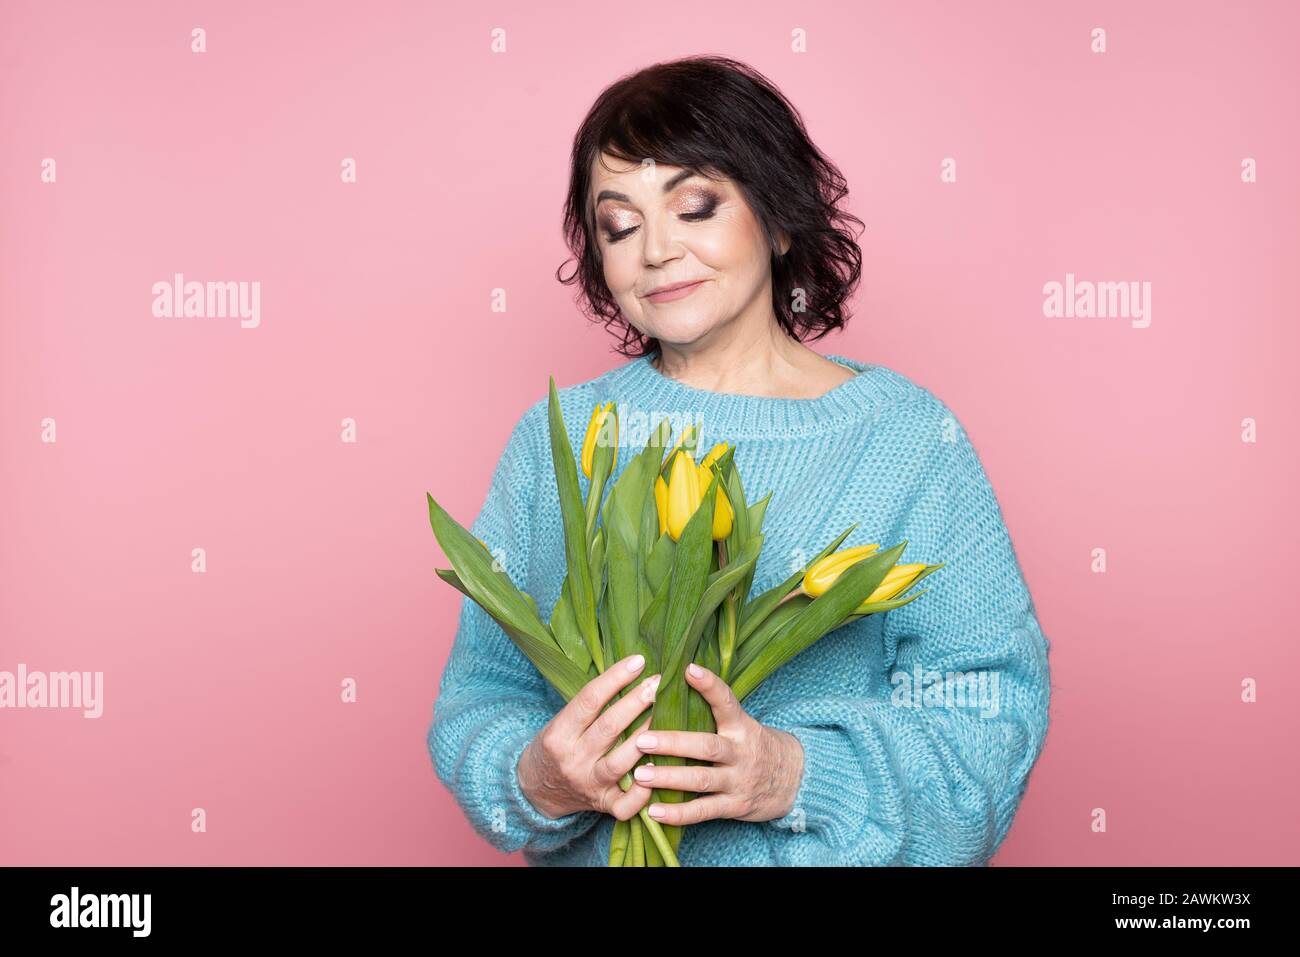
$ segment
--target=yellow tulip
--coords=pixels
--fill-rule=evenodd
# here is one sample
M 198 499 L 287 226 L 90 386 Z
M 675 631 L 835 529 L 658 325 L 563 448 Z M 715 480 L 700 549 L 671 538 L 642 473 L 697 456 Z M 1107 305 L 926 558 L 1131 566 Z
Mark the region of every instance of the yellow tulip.
M 713 479 L 712 471 L 696 465 L 690 453 L 680 450 L 674 455 L 668 481 L 661 486 L 662 476 L 655 482 L 656 502 L 660 510 L 661 526 L 666 529 L 674 541 L 678 541 L 688 521 L 704 501 Z M 722 540 L 729 536 L 733 527 L 734 516 L 724 489 L 715 492 L 714 519 L 710 535 L 713 540 Z
M 692 455 L 682 444 L 693 435 L 694 426 L 688 424 L 679 440 L 668 452 L 668 481 L 663 481 L 662 473 L 656 478 L 655 492 L 660 521 L 661 534 L 666 530 L 674 541 L 678 540 L 686 524 L 702 502 L 712 483 L 713 473 L 710 466 L 719 460 L 731 447 L 724 442 L 716 445 L 697 466 Z M 710 535 L 714 541 L 722 540 L 730 536 L 734 522 L 734 514 L 724 487 L 715 493 L 714 520 Z
M 846 549 L 831 554 L 817 562 L 807 570 L 800 586 L 806 595 L 817 598 L 828 590 L 843 571 L 872 552 L 879 548 L 879 544 L 867 544 Z
M 683 450 L 683 444 L 693 434 L 693 426 L 689 425 L 684 428 L 682 434 L 672 448 L 668 451 L 666 461 L 670 465 L 679 450 Z
M 584 440 L 581 452 L 581 465 L 584 475 L 591 480 L 594 455 L 602 430 L 606 428 L 606 421 L 612 418 L 608 426 L 613 435 L 606 437 L 602 443 L 606 442 L 613 446 L 613 457 L 610 467 L 611 475 L 617 460 L 618 430 L 618 421 L 614 411 L 614 401 L 601 405 L 597 405 L 593 411 Z
M 700 463 L 700 467 L 706 469 L 724 455 L 728 450 L 730 446 L 726 443 L 718 443 L 713 448 Z
M 685 526 L 702 501 L 698 470 L 690 454 L 682 450 L 674 455 L 667 487 L 667 530 L 674 541 L 678 541 Z
M 865 558 L 879 547 L 876 543 L 846 549 L 831 555 L 814 564 L 806 573 L 801 586 L 802 591 L 811 597 L 817 597 L 825 593 L 845 570 Z M 927 566 L 923 563 L 894 565 L 887 573 L 875 590 L 855 609 L 854 614 L 865 614 L 869 604 L 894 598 L 908 587 Z
M 736 518 L 726 494 L 720 484 L 714 498 L 714 541 L 719 542 L 731 534 L 732 524 Z M 708 485 L 714 478 L 714 473 L 708 466 L 727 450 L 726 445 L 716 445 L 699 467 L 699 488 L 705 489 L 707 495 Z
M 927 567 L 925 563 L 896 565 L 891 568 L 875 591 L 864 601 L 863 605 L 876 602 L 886 601 L 896 596 L 908 587 L 922 571 Z M 863 606 L 859 606 L 858 611 L 862 610 Z
M 660 474 L 655 480 L 654 491 L 659 527 L 659 533 L 661 537 L 668 529 L 668 485 Z

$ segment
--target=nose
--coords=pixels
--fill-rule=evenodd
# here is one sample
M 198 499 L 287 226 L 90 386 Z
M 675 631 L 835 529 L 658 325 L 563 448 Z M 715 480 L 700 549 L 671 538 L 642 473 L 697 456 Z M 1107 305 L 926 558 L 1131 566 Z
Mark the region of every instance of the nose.
M 648 266 L 660 266 L 681 257 L 682 251 L 680 243 L 675 235 L 675 221 L 669 213 L 644 217 L 642 229 L 643 237 L 642 247 L 644 264 Z

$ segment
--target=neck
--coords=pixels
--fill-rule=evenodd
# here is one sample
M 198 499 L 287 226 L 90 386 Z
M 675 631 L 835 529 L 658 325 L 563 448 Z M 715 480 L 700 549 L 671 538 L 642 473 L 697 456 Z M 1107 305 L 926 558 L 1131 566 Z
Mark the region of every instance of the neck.
M 715 441 L 779 439 L 783 441 L 798 436 L 811 436 L 861 426 L 906 392 L 908 383 L 890 370 L 832 354 L 828 359 L 859 373 L 817 398 L 793 398 L 774 395 L 701 389 L 678 381 L 658 372 L 648 356 L 633 360 L 612 371 L 595 396 L 595 401 L 618 401 L 620 413 L 628 423 L 641 422 L 646 429 L 665 414 L 675 417 L 674 434 L 679 436 L 683 421 L 701 423 L 701 439 L 707 445 Z
M 725 327 L 698 342 L 681 345 L 659 341 L 658 352 L 650 360 L 653 367 L 667 377 L 690 387 L 716 392 L 761 396 L 779 394 L 783 383 L 798 379 L 818 358 L 812 350 L 790 337 L 773 319 L 767 326 L 727 335 Z

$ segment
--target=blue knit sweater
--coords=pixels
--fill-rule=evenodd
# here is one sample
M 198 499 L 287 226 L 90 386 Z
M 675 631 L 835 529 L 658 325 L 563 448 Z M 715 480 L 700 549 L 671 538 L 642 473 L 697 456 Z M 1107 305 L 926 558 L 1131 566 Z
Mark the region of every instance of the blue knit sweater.
M 978 865 L 987 863 L 1006 835 L 1046 738 L 1049 698 L 1048 647 L 994 493 L 960 422 L 939 398 L 893 370 L 831 355 L 859 374 L 816 399 L 787 399 L 718 393 L 681 384 L 655 369 L 648 357 L 627 361 L 596 379 L 558 390 L 573 449 L 578 450 L 595 404 L 614 400 L 621 418 L 618 476 L 661 416 L 672 416 L 674 440 L 686 422 L 699 422 L 701 449 L 729 441 L 750 502 L 773 490 L 751 595 L 778 584 L 853 522 L 858 525 L 842 545 L 909 543 L 900 562 L 947 563 L 922 584 L 929 592 L 899 609 L 857 620 L 830 633 L 775 672 L 742 703 L 752 718 L 795 735 L 804 748 L 804 771 L 792 812 L 768 823 L 717 819 L 685 827 L 678 853 L 683 865 Z M 455 641 L 441 681 L 427 740 L 436 770 L 480 835 L 503 852 L 522 849 L 529 864 L 605 866 L 615 818 L 588 810 L 548 819 L 520 791 L 516 766 L 524 748 L 564 702 L 480 606 L 463 597 Z M 497 554 L 510 576 L 548 615 L 563 584 L 565 557 L 543 398 L 521 415 L 500 459 L 473 530 Z

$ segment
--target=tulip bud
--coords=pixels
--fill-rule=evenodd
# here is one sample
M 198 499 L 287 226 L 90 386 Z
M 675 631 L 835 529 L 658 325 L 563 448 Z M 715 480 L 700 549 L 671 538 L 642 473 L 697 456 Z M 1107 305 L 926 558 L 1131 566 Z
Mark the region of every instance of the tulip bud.
M 725 491 L 720 485 L 714 492 L 715 500 L 712 534 L 712 539 L 716 541 L 724 540 L 731 534 L 734 518 L 734 514 Z M 699 468 L 699 484 L 703 490 L 702 499 L 706 499 L 715 476 L 712 470 L 702 464 Z M 709 462 L 716 459 L 715 454 L 719 448 L 725 450 L 725 446 L 718 446 L 704 461 Z
M 688 424 L 684 429 L 682 434 L 674 445 L 668 452 L 663 465 L 661 467 L 661 475 L 666 471 L 670 471 L 673 460 L 679 451 L 683 450 L 685 441 L 692 436 L 694 427 Z
M 613 453 L 609 471 L 612 473 L 617 460 L 618 430 L 617 416 L 614 412 L 614 401 L 601 405 L 597 405 L 591 416 L 581 451 L 581 467 L 584 475 L 591 480 L 595 454 L 598 443 L 601 447 L 612 447 Z
M 906 589 L 927 566 L 925 563 L 895 565 L 889 571 L 880 584 L 858 609 L 862 611 L 864 606 L 871 603 L 892 599 Z
M 868 544 L 845 549 L 828 555 L 810 567 L 806 572 L 801 584 L 801 588 L 805 594 L 811 597 L 818 597 L 826 592 L 846 569 L 880 547 L 878 544 Z
M 698 471 L 690 453 L 681 450 L 673 458 L 671 471 L 667 486 L 667 520 L 668 532 L 674 541 L 678 541 L 683 530 L 701 501 L 701 495 Z
M 713 448 L 700 463 L 701 468 L 708 469 L 708 467 L 718 460 L 727 452 L 730 447 L 727 443 L 718 443 Z
M 661 537 L 668 529 L 668 485 L 660 474 L 656 479 L 654 485 L 654 491 L 659 530 Z

